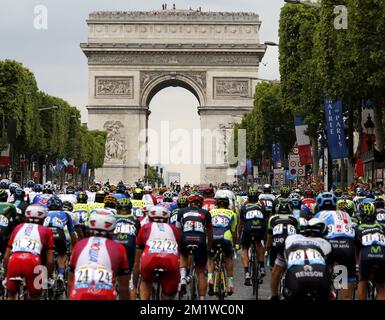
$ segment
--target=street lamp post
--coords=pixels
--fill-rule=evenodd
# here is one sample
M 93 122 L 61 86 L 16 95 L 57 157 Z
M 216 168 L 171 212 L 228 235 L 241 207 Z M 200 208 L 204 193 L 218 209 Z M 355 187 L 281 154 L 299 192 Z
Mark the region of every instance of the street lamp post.
M 371 161 L 371 174 L 372 188 L 374 185 L 374 174 L 375 168 L 374 149 L 374 142 L 373 137 L 375 126 L 371 118 L 371 116 L 369 113 L 367 120 L 364 124 L 365 130 L 366 128 L 367 138 L 368 152 L 370 152 L 373 154 L 373 158 Z

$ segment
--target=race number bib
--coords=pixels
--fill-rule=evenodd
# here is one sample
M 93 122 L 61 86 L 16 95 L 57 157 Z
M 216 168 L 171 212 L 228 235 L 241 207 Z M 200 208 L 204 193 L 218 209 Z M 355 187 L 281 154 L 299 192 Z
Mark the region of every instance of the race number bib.
M 93 267 L 87 265 L 76 269 L 75 274 L 75 282 L 74 289 L 91 288 L 105 290 L 112 290 L 113 288 L 112 279 L 113 281 L 113 276 L 112 272 L 105 267 L 100 265 Z
M 273 228 L 273 235 L 279 235 L 283 234 L 284 226 L 283 224 L 279 224 Z M 296 234 L 296 230 L 294 226 L 292 225 L 287 225 L 287 233 L 288 235 L 292 235 Z
M 212 225 L 216 227 L 227 227 L 229 223 L 229 219 L 228 218 L 223 216 L 215 215 L 216 216 L 212 217 Z
M 2 215 L 0 215 L 0 227 L 8 227 L 9 223 L 8 218 Z
M 87 222 L 88 216 L 88 211 L 86 210 L 78 210 L 74 211 L 78 217 L 80 225 L 81 224 L 85 224 L 86 220 Z
M 347 224 L 339 224 L 335 225 L 328 225 L 328 233 L 337 234 L 341 234 L 354 236 L 355 234 L 354 230 L 352 226 Z
M 18 239 L 13 243 L 12 252 L 28 252 L 33 254 L 38 255 L 41 253 L 42 245 L 38 242 L 30 238 L 27 237 L 23 237 L 25 238 Z
M 307 249 L 305 250 L 297 250 L 290 253 L 288 259 L 288 266 L 300 265 L 304 265 L 306 259 L 308 260 L 309 264 L 320 264 L 324 265 L 325 263 L 324 259 L 320 252 L 316 250 L 312 249 Z
M 139 207 L 134 207 L 133 210 L 133 215 L 138 218 L 144 217 L 143 216 L 142 209 Z
M 62 220 L 57 217 L 46 217 L 46 218 L 43 225 L 46 227 L 53 227 L 57 228 L 64 229 L 64 224 Z
M 137 235 L 136 234 L 136 229 L 134 225 L 127 223 L 126 223 L 121 222 L 117 224 L 114 231 L 114 234 L 123 234 L 133 236 Z
M 257 219 L 263 219 L 264 217 L 262 212 L 258 210 L 251 210 L 246 213 L 246 220 Z
M 198 221 L 186 221 L 183 226 L 183 231 L 186 232 L 196 231 L 199 232 L 204 232 L 204 227 L 202 223 Z
M 172 254 L 177 255 L 178 253 L 178 246 L 176 242 L 172 240 L 169 240 L 159 239 L 157 240 L 150 240 L 148 244 L 149 248 L 149 253 L 164 254 Z
M 378 213 L 376 217 L 377 221 L 382 222 L 384 222 L 385 220 L 385 213 Z
M 385 237 L 383 234 L 376 232 L 378 233 L 369 234 L 362 236 L 362 245 L 365 246 L 369 246 L 373 244 L 378 244 L 385 245 Z
M 178 216 L 179 215 L 175 214 L 174 215 L 170 217 L 170 222 L 171 224 L 175 224 L 177 221 Z

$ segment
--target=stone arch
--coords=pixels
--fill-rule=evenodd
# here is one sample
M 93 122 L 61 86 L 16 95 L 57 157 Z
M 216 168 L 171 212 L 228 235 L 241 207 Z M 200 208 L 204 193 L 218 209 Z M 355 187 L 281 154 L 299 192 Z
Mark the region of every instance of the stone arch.
M 167 73 L 155 73 L 149 80 L 142 82 L 143 86 L 141 94 L 141 107 L 148 107 L 152 99 L 157 93 L 163 89 L 171 86 L 176 87 L 181 87 L 186 89 L 192 93 L 197 99 L 199 101 L 200 107 L 206 106 L 206 81 L 204 72 L 192 73 L 184 73 L 171 72 Z M 144 77 L 151 77 L 148 75 L 144 75 Z

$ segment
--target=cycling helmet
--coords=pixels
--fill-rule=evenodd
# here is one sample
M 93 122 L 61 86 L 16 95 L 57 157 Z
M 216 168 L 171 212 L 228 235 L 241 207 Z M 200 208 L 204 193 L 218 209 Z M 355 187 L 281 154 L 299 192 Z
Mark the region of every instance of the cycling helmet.
M 309 235 L 311 233 L 315 234 L 319 237 L 322 237 L 328 234 L 328 230 L 327 226 L 324 221 L 318 218 L 313 218 L 311 219 L 310 219 L 304 229 L 305 233 L 305 234 Z
M 183 208 L 188 206 L 188 199 L 185 197 L 179 197 L 177 201 L 178 208 Z
M 62 206 L 63 210 L 71 212 L 73 211 L 73 207 L 74 207 L 72 203 L 69 201 L 63 201 L 63 202 Z
M 335 209 L 337 201 L 337 199 L 334 193 L 328 192 L 323 192 L 317 196 L 316 201 L 319 210 L 331 210 Z
M 163 195 L 163 202 L 173 202 L 173 196 L 171 192 L 165 192 Z
M 304 197 L 307 198 L 314 198 L 315 194 L 314 190 L 310 189 L 308 189 L 304 191 Z
M 79 203 L 86 204 L 88 200 L 88 196 L 87 194 L 83 192 L 79 192 L 77 196 L 77 202 Z
M 207 189 L 206 187 L 203 191 L 203 196 L 206 197 L 214 197 L 214 192 L 213 188 L 209 187 Z
M 31 222 L 38 222 L 42 221 L 45 217 L 46 216 L 47 208 L 44 207 L 36 204 L 35 204 L 27 207 L 25 211 L 25 217 Z
M 289 200 L 300 200 L 301 198 L 300 194 L 299 194 L 295 192 L 293 194 L 292 192 L 289 196 Z
M 216 203 L 218 207 L 221 207 L 228 208 L 230 204 L 229 198 L 227 197 L 228 196 L 223 194 L 219 196 L 220 197 L 215 198 Z
M 9 187 L 10 181 L 7 179 L 2 179 L 0 182 L 0 188 L 3 189 L 8 189 Z
M 354 214 L 354 204 L 352 201 L 345 199 L 339 199 L 337 203 L 337 210 L 339 210 L 343 211 L 347 213 L 351 216 Z
M 196 203 L 200 206 L 198 207 L 202 207 L 204 200 L 202 196 L 198 195 L 191 195 L 188 199 L 188 201 L 190 205 L 194 203 Z
M 339 198 L 342 196 L 343 192 L 341 189 L 336 189 L 335 188 L 334 193 L 338 199 Z
M 360 215 L 363 221 L 371 221 L 375 220 L 376 214 L 376 212 L 374 204 L 370 202 L 361 202 L 359 205 L 359 209 Z
M 89 188 L 90 192 L 96 192 L 97 190 L 96 185 L 92 184 Z
M 282 196 L 288 196 L 290 193 L 290 187 L 288 185 L 284 185 L 280 188 L 280 192 Z
M 105 194 L 109 194 L 110 192 L 110 188 L 108 186 L 104 186 L 102 189 L 102 190 Z
M 20 185 L 17 183 L 11 183 L 9 186 L 9 190 L 11 194 L 15 194 L 15 190 L 18 188 L 20 188 Z
M 223 183 L 220 185 L 220 189 L 223 190 L 229 190 L 230 188 L 229 184 L 227 183 Z
M 48 210 L 62 210 L 63 206 L 63 202 L 62 201 L 59 197 L 55 196 L 52 196 L 47 202 L 47 206 Z
M 141 212 L 142 210 L 143 215 L 148 215 L 148 212 L 155 206 L 151 204 L 146 204 L 148 205 L 143 206 Z
M 379 197 L 375 199 L 374 204 L 375 208 L 378 209 L 382 208 L 382 210 L 385 206 L 385 202 L 383 198 L 381 198 Z
M 117 201 L 117 206 L 115 207 L 119 210 L 125 210 L 129 211 L 131 210 L 133 206 L 131 200 L 127 198 L 122 198 Z
M 76 192 L 76 188 L 73 186 L 68 186 L 66 189 L 66 194 L 75 194 Z
M 95 203 L 104 203 L 104 199 L 106 195 L 104 192 L 105 191 L 98 191 L 95 196 Z
M 0 202 L 7 202 L 8 198 L 8 194 L 6 190 L 4 189 L 0 189 Z
M 44 184 L 43 187 L 43 192 L 46 193 L 53 193 L 54 188 L 51 182 L 48 182 Z
M 167 208 L 160 206 L 155 206 L 151 208 L 148 213 L 149 220 L 153 222 L 167 222 L 170 216 L 170 213 L 168 209 L 167 211 Z
M 247 196 L 250 203 L 254 203 L 258 202 L 259 196 L 259 192 L 254 188 L 250 188 L 248 191 Z
M 116 219 L 113 214 L 109 210 L 101 209 L 94 209 L 96 210 L 92 210 L 89 219 L 88 223 L 88 227 L 91 232 L 96 233 L 107 234 L 113 232 L 115 229 L 116 223 Z
M 138 188 L 135 188 L 133 192 L 133 199 L 138 200 L 142 200 L 143 196 L 143 194 L 144 194 L 142 189 Z
M 116 193 L 123 194 L 125 194 L 127 188 L 126 188 L 124 184 L 119 184 L 116 190 Z
M 361 196 L 366 196 L 366 193 L 364 189 L 360 187 L 359 186 L 356 190 L 356 195 Z
M 148 194 L 153 192 L 152 187 L 148 185 L 143 187 L 145 188 L 143 189 L 144 193 Z
M 15 198 L 17 200 L 24 200 L 25 194 L 24 188 L 23 190 L 21 187 L 17 187 L 19 188 L 16 188 L 14 192 Z
M 40 184 L 35 184 L 33 188 L 33 190 L 34 192 L 39 193 L 43 191 L 43 186 Z
M 291 214 L 291 210 L 288 202 L 283 202 L 285 203 L 279 203 L 276 208 L 276 212 L 279 214 L 284 214 L 288 215 Z
M 117 205 L 117 200 L 114 196 L 108 195 L 104 197 L 104 203 L 106 208 L 110 208 L 115 209 Z
M 26 185 L 27 187 L 31 189 L 35 186 L 35 182 L 33 180 L 29 180 Z
M 263 192 L 267 193 L 267 192 L 271 193 L 272 188 L 270 184 L 264 184 L 263 187 Z

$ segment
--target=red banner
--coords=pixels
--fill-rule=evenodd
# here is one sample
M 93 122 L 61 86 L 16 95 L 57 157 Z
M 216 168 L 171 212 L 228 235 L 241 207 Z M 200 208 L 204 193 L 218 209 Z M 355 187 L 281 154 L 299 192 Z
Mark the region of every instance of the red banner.
M 308 165 L 312 164 L 312 158 L 311 149 L 311 145 L 300 145 L 302 146 L 298 146 L 300 158 L 300 161 L 302 165 Z

